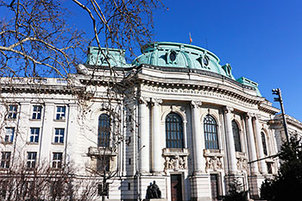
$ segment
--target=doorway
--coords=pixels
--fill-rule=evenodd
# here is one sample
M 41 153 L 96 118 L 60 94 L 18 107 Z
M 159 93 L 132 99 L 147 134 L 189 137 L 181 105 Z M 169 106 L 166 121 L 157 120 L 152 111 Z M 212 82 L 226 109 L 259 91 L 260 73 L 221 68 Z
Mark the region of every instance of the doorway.
M 180 174 L 175 174 L 171 175 L 171 201 L 182 201 L 182 175 Z

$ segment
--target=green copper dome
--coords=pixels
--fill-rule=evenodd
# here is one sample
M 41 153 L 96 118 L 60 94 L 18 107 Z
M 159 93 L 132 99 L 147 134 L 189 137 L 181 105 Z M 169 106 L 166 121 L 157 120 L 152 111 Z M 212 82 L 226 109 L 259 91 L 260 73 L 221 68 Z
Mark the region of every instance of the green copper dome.
M 183 68 L 198 69 L 212 72 L 217 73 L 230 78 L 234 80 L 234 78 L 231 72 L 231 66 L 228 64 L 222 66 L 219 64 L 220 60 L 216 55 L 211 52 L 207 50 L 193 45 L 177 43 L 169 42 L 157 42 L 146 45 L 142 49 L 142 54 L 133 61 L 133 64 L 137 66 L 141 64 L 149 64 L 154 66 L 167 67 Z

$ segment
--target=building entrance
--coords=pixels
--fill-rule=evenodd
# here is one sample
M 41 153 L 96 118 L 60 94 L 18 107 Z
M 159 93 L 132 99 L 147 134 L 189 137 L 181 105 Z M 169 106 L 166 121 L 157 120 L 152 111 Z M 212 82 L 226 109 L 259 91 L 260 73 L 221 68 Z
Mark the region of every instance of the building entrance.
M 182 185 L 181 174 L 175 174 L 171 175 L 171 201 L 182 201 Z

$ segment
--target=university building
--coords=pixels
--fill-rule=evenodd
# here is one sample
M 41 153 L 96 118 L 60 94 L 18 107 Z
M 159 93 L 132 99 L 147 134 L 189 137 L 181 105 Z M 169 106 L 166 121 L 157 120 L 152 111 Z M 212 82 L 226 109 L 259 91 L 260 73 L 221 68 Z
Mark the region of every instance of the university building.
M 29 168 L 48 163 L 51 168 L 58 169 L 67 163 L 76 167 L 77 175 L 87 176 L 92 171 L 106 171 L 114 176 L 108 178 L 106 200 L 142 200 L 146 198 L 148 186 L 155 181 L 161 192 L 161 199 L 169 201 L 192 200 L 218 200 L 227 193 L 230 183 L 239 182 L 244 190 L 249 190 L 249 199 L 259 199 L 259 189 L 264 179 L 273 177 L 277 172 L 279 164 L 278 158 L 268 157 L 277 154 L 285 137 L 281 116 L 276 114 L 280 111 L 261 95 L 257 83 L 244 77 L 235 79 L 230 64 L 221 65 L 218 57 L 208 50 L 192 45 L 167 42 L 157 42 L 146 46 L 132 64 L 126 63 L 124 51 L 117 49 L 98 49 L 90 46 L 86 64 L 79 64 L 76 74 L 71 74 L 67 80 L 56 78 L 1 78 L 0 117 L 1 127 L 0 146 L 1 156 L 0 177 L 4 177 L 7 169 L 21 161 Z M 287 121 L 290 133 L 302 134 L 302 123 L 287 115 Z M 101 195 L 96 195 L 93 200 L 101 200 Z M 96 174 L 99 180 L 101 174 Z

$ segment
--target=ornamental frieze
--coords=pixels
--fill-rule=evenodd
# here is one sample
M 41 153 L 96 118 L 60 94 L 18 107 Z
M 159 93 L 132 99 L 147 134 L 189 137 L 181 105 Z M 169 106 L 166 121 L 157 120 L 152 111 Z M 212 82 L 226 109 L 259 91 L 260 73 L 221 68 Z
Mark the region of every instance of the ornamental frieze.
M 146 92 L 155 93 L 153 92 L 167 94 L 175 93 L 175 95 L 181 95 L 179 94 L 186 95 L 198 95 L 206 97 L 212 97 L 216 99 L 217 101 L 217 98 L 224 101 L 227 100 L 231 102 L 235 102 L 239 104 L 244 107 L 251 107 L 255 106 L 255 105 L 242 100 L 220 92 L 206 91 L 195 89 L 186 89 L 180 88 L 182 89 L 176 88 L 167 88 L 155 86 L 143 85 L 143 86 L 142 90 Z

